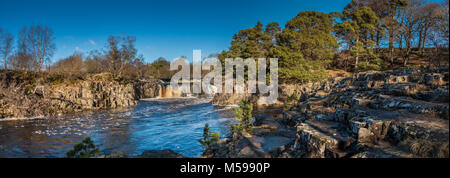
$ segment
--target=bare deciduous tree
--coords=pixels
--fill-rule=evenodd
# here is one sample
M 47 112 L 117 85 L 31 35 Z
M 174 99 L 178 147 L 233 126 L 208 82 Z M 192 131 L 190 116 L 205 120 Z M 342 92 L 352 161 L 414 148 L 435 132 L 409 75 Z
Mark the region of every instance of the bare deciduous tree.
M 1 29 L 0 30 L 0 56 L 1 54 L 4 60 L 4 69 L 7 69 L 8 57 L 12 52 L 13 46 L 13 38 L 14 38 L 12 34 L 8 32 Z
M 421 16 L 417 10 L 419 8 L 424 5 L 424 1 L 422 0 L 409 0 L 407 5 L 403 11 L 401 18 L 401 25 L 398 33 L 401 34 L 405 44 L 406 49 L 402 51 L 403 60 L 403 64 L 406 66 L 410 58 L 411 50 L 412 46 L 412 42 L 417 31 L 419 21 Z
M 125 36 L 121 37 L 115 36 L 111 36 L 108 38 L 107 53 L 107 57 L 110 62 L 110 72 L 117 77 L 121 77 L 122 74 L 125 66 L 130 63 L 134 62 L 137 58 L 136 56 L 137 54 L 137 50 L 134 45 L 136 38 L 131 36 Z
M 404 0 L 389 0 L 389 8 L 388 10 L 389 14 L 387 18 L 386 19 L 386 24 L 388 31 L 388 41 L 390 54 L 389 56 L 391 64 L 392 66 L 394 63 L 394 45 L 395 31 L 396 31 L 399 24 L 398 19 L 399 21 L 399 16 L 403 7 L 407 5 L 407 2 Z
M 446 1 L 442 2 L 441 7 L 439 11 L 442 16 L 437 27 L 438 27 L 441 33 L 441 37 L 443 38 L 444 42 L 448 49 L 449 41 L 449 0 L 444 0 Z
M 30 48 L 27 41 L 27 31 L 28 31 L 26 27 L 24 27 L 19 31 L 17 41 L 17 46 L 15 54 L 9 57 L 8 62 L 9 65 L 12 69 L 17 70 L 32 70 L 33 68 L 33 59 L 31 54 L 29 54 Z
M 430 32 L 429 31 L 438 21 L 439 20 L 441 15 L 439 12 L 440 5 L 438 3 L 434 2 L 428 2 L 424 5 L 416 10 L 421 14 L 419 22 L 419 42 L 418 47 L 421 53 L 422 53 L 424 48 L 427 43 L 428 36 Z
M 41 71 L 42 67 L 44 63 L 49 61 L 53 55 L 53 54 L 56 49 L 54 42 L 53 30 L 46 26 L 37 25 L 35 26 L 31 26 L 27 30 L 25 26 L 26 42 L 27 47 L 29 51 L 29 52 L 33 58 L 33 66 L 35 70 L 40 71 Z
M 52 72 L 62 73 L 66 73 L 70 75 L 79 74 L 82 72 L 83 58 L 83 57 L 82 53 L 76 52 L 74 54 L 66 58 L 60 60 L 50 68 L 52 68 Z

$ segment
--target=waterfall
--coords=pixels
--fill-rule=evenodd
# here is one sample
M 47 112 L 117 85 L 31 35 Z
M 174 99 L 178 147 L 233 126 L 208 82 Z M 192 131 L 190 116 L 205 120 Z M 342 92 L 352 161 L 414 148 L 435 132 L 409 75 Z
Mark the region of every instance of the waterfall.
M 163 87 L 160 83 L 159 85 L 158 83 L 159 93 L 158 97 L 161 98 L 162 98 L 163 92 Z
M 166 98 L 181 97 L 181 92 L 179 87 L 176 87 L 174 90 L 170 84 L 159 84 L 159 98 Z
M 172 86 L 171 85 L 167 85 L 165 86 L 164 95 L 162 95 L 166 98 L 171 98 L 172 96 Z

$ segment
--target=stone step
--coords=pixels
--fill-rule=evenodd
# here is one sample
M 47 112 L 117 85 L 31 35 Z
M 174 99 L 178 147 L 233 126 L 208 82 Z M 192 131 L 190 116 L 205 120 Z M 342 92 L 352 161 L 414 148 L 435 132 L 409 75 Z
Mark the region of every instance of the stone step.
M 431 88 L 431 87 L 422 84 L 412 83 L 402 83 L 400 84 L 385 84 L 384 87 L 383 94 L 387 95 L 398 96 L 407 96 L 417 100 L 429 101 L 430 102 L 434 101 L 441 102 L 448 102 L 449 95 L 448 94 L 449 90 L 448 85 Z
M 251 135 L 243 133 L 241 137 L 232 144 L 232 148 L 229 150 L 232 150 L 228 156 L 234 158 L 269 158 L 273 156 L 272 153 L 278 151 L 282 147 L 287 144 L 293 142 L 295 137 L 288 135 L 272 133 L 274 134 L 266 134 L 261 136 Z
M 361 143 L 368 143 L 373 144 L 380 141 L 385 140 L 391 141 L 393 143 L 397 143 L 407 139 L 425 139 L 437 141 L 449 141 L 449 121 L 441 119 L 436 117 L 432 117 L 426 114 L 417 114 L 404 111 L 383 111 L 371 109 L 367 109 L 365 110 L 337 110 L 335 117 L 336 121 L 341 123 L 346 124 L 352 135 Z
M 424 75 L 423 78 L 423 83 L 430 86 L 435 87 L 446 85 L 448 85 L 449 80 L 448 73 L 448 72 L 446 73 L 429 73 Z
M 391 84 L 393 83 L 388 83 L 384 84 L 383 89 L 385 90 L 384 93 L 388 95 L 399 96 L 409 96 L 413 95 L 426 91 L 430 90 L 430 88 L 424 85 L 415 83 L 411 83 L 407 82 L 409 83 L 397 83 Z
M 414 155 L 408 151 L 406 151 L 398 147 L 392 145 L 387 142 L 379 142 L 378 144 L 369 146 L 363 145 L 358 153 L 351 156 L 351 158 L 410 158 L 414 157 Z
M 383 141 L 377 143 L 372 145 L 362 144 L 357 145 L 358 152 L 350 157 L 354 158 L 449 158 L 449 142 L 439 142 L 431 141 L 423 139 L 410 139 L 398 144 L 394 145 L 389 142 Z
M 284 112 L 283 113 L 283 118 L 281 122 L 282 123 L 290 127 L 293 127 L 297 125 L 297 124 L 302 122 L 306 120 L 306 117 L 302 114 L 300 112 L 294 111 L 286 111 Z
M 413 95 L 410 95 L 410 97 L 417 100 L 421 100 L 431 102 L 444 102 L 448 103 L 449 101 L 449 91 L 447 87 L 447 89 L 443 89 L 439 88 L 438 89 L 431 91 L 422 91 Z
M 345 126 L 340 123 L 336 122 L 328 121 L 309 121 L 309 120 L 304 123 L 300 124 L 297 128 L 297 137 L 294 145 L 294 149 L 301 152 L 306 153 L 302 157 L 316 158 L 320 158 L 331 157 L 336 158 L 345 157 L 351 154 L 351 146 L 355 141 L 346 131 Z
M 383 95 L 379 94 L 367 105 L 373 109 L 380 109 L 389 111 L 396 110 L 406 110 L 413 113 L 434 115 L 447 120 L 449 119 L 448 110 L 449 112 L 449 107 L 448 103 L 441 103 L 429 102 L 417 100 L 407 97 L 398 97 L 387 95 Z

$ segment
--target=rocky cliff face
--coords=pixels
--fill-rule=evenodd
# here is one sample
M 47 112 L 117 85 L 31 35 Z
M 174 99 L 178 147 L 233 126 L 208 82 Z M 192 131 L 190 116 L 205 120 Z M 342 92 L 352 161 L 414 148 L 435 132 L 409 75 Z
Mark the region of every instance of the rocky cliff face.
M 336 82 L 348 76 L 349 74 L 345 72 L 336 72 L 331 75 L 329 79 L 323 82 L 312 82 L 304 84 L 286 83 L 279 83 L 278 94 L 278 100 L 275 104 L 282 104 L 291 94 L 295 93 L 299 96 L 303 96 L 308 95 L 315 92 L 323 89 L 328 90 L 336 84 Z M 213 99 L 212 104 L 217 105 L 237 105 L 244 98 L 248 98 L 254 105 L 261 106 L 258 102 L 259 97 L 263 95 L 257 91 L 257 93 L 251 94 L 247 93 L 247 92 L 239 94 L 233 93 L 232 94 L 226 93 L 221 93 L 215 94 Z M 244 91 L 247 91 L 247 85 L 246 83 Z
M 269 130 L 260 130 L 251 136 L 244 137 L 235 135 L 225 140 L 205 152 L 204 157 L 262 157 L 299 157 L 320 158 L 329 157 L 333 158 L 352 157 L 358 158 L 365 157 L 448 157 L 449 151 L 449 97 L 448 93 L 449 85 L 449 72 L 447 68 L 429 70 L 405 69 L 388 72 L 368 72 L 360 73 L 347 77 L 336 77 L 318 84 L 313 84 L 309 87 L 298 86 L 301 95 L 298 105 L 287 111 L 283 111 L 283 116 L 268 115 L 273 118 L 261 121 L 256 117 L 256 125 L 258 129 L 268 124 L 276 127 Z M 266 151 L 260 149 L 268 146 L 265 140 L 274 135 L 278 136 L 282 133 L 289 135 L 290 132 L 294 132 L 295 136 L 284 136 L 288 139 L 292 139 L 288 143 Z M 243 140 L 250 140 L 249 149 L 240 145 Z M 255 143 L 250 142 L 258 139 L 262 141 Z
M 327 90 L 320 90 L 325 94 L 318 96 L 317 92 L 309 95 L 294 109 L 285 113 L 284 122 L 297 128 L 297 136 L 294 144 L 281 154 L 287 157 L 291 153 L 302 153 L 302 157 L 448 157 L 449 129 L 448 68 L 421 71 L 412 69 L 404 70 L 398 70 L 391 72 L 371 72 L 356 74 L 351 77 L 342 79 Z
M 87 110 L 110 109 L 114 108 L 131 106 L 137 104 L 139 98 L 151 98 L 158 95 L 157 81 L 131 81 L 120 83 L 116 81 L 110 80 L 106 77 L 102 75 L 96 75 L 88 76 L 81 80 L 74 83 L 67 83 L 55 84 L 47 83 L 31 82 L 27 80 L 34 80 L 34 78 L 17 78 L 16 74 L 12 74 L 7 72 L 1 72 L 2 76 L 0 82 L 0 118 L 15 118 L 41 116 L 53 115 L 76 112 Z

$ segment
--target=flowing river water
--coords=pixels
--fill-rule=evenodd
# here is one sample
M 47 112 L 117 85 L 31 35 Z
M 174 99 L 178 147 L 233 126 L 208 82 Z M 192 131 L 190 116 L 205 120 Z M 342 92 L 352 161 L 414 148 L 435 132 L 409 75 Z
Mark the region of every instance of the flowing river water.
M 108 154 L 115 151 L 123 152 L 129 156 L 139 155 L 146 150 L 154 150 L 171 149 L 187 157 L 198 157 L 204 151 L 197 140 L 202 138 L 204 125 L 208 123 L 213 132 L 219 131 L 222 137 L 230 131 L 230 126 L 234 121 L 230 107 L 218 107 L 209 103 L 207 98 L 167 98 L 165 99 L 155 99 L 141 100 L 138 105 L 128 108 L 123 108 L 119 110 L 110 110 L 91 112 L 44 119 L 6 120 L 0 121 L 0 157 L 64 157 L 66 152 L 72 149 L 75 144 L 79 143 L 86 137 L 90 137 L 103 153 Z

